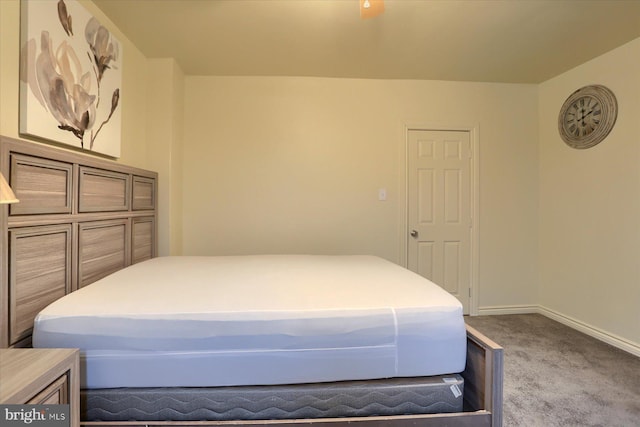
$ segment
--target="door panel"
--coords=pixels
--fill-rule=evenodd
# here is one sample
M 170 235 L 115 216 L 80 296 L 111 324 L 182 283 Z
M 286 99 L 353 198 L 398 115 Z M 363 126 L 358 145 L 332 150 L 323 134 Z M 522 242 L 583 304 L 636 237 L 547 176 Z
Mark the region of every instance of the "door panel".
M 408 223 L 410 236 L 408 240 L 408 265 L 410 269 L 431 280 L 457 297 L 463 304 L 465 313 L 469 313 L 469 300 L 471 280 L 471 165 L 472 157 L 470 131 L 443 131 L 409 130 L 408 142 Z

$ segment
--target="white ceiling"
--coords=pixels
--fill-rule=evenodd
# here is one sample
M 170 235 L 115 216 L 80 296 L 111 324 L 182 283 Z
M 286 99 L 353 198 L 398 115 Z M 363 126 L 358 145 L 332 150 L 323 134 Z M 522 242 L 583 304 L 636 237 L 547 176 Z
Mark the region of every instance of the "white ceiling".
M 92 0 L 146 56 L 152 58 L 174 57 L 187 75 L 319 76 L 353 78 L 414 79 L 525 83 L 542 82 L 640 36 L 640 0 L 385 0 L 385 12 L 379 17 L 360 20 L 358 0 Z

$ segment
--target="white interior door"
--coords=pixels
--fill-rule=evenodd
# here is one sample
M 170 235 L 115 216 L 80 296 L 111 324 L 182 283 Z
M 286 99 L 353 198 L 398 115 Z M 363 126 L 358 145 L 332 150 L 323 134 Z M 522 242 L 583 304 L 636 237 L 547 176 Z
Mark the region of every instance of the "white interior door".
M 471 282 L 471 239 L 472 233 L 471 168 L 472 156 L 470 131 L 408 130 L 408 245 L 407 252 L 409 269 L 429 279 L 454 295 L 462 302 L 465 314 L 469 314 Z

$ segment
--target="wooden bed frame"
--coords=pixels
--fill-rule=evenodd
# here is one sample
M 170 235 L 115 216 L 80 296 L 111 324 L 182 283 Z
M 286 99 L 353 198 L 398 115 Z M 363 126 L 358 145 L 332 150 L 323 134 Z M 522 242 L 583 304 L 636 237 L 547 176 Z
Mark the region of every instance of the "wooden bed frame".
M 0 257 L 2 264 L 0 271 L 0 347 L 29 347 L 34 315 L 51 302 L 126 266 L 157 255 L 156 173 L 119 164 L 115 162 L 43 145 L 0 136 L 0 169 L 21 202 L 9 205 L 0 205 L 0 224 L 2 231 L 0 242 Z
M 129 265 L 157 255 L 157 173 L 74 152 L 12 138 L 0 137 L 0 169 L 8 180 L 21 203 L 11 205 L 0 205 L 0 225 L 2 229 L 0 248 L 1 267 L 0 280 L 0 348 L 30 346 L 34 316 L 45 306 L 64 295 Z M 85 426 L 175 426 L 198 425 L 221 426 L 296 426 L 337 427 L 351 424 L 364 427 L 447 426 L 500 427 L 502 422 L 503 351 L 501 347 L 471 327 L 467 326 L 467 361 L 464 373 L 464 411 L 459 413 L 325 419 L 251 421 L 145 422 L 81 422 Z

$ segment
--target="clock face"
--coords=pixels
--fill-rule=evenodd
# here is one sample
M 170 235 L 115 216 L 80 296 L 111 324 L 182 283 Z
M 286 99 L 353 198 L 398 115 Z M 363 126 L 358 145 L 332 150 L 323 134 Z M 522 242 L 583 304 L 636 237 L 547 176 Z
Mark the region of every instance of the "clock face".
M 569 96 L 561 108 L 558 120 L 558 127 L 560 135 L 567 144 L 574 148 L 589 148 L 601 142 L 609 133 L 615 123 L 617 112 L 617 102 L 612 92 L 604 86 L 594 85 L 579 89 Z
M 595 98 L 591 96 L 585 96 L 578 99 L 568 107 L 565 113 L 563 126 L 566 133 L 570 134 L 576 137 L 584 137 L 592 133 L 597 127 L 601 121 L 602 117 L 602 108 L 599 101 Z

